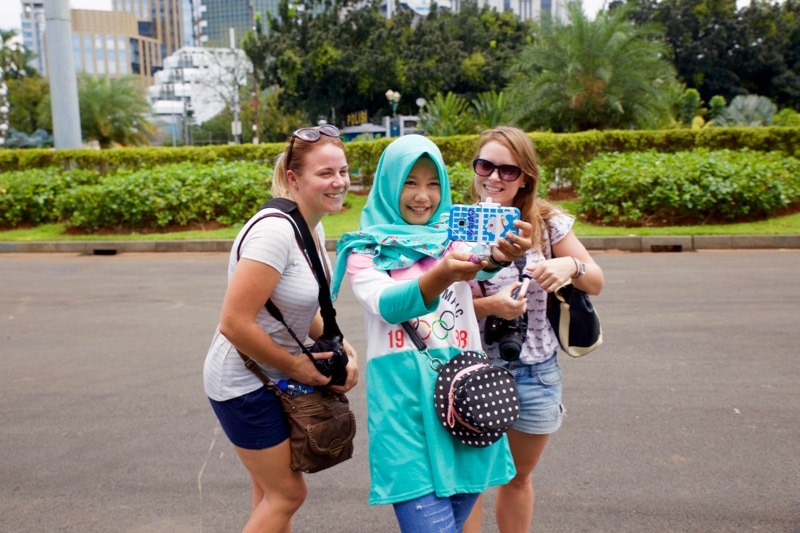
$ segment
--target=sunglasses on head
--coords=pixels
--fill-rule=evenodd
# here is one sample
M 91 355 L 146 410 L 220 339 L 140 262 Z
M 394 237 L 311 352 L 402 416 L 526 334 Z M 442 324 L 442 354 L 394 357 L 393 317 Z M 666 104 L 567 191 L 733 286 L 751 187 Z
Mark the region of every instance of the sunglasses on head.
M 483 177 L 490 177 L 495 170 L 495 168 L 498 172 L 498 178 L 504 181 L 512 182 L 518 179 L 523 171 L 520 168 L 514 165 L 505 164 L 501 165 L 496 165 L 490 161 L 478 158 L 473 161 L 473 168 L 476 174 Z
M 321 134 L 335 138 L 340 136 L 340 131 L 334 126 L 329 124 L 325 124 L 315 128 L 302 128 L 295 131 L 292 135 L 306 142 L 314 142 L 320 139 Z
M 329 124 L 325 124 L 316 128 L 311 127 L 301 128 L 293 132 L 289 145 L 286 161 L 287 169 L 292 161 L 294 142 L 295 138 L 298 138 L 306 142 L 314 142 L 319 140 L 322 134 L 329 137 L 336 138 L 340 137 L 340 131 L 334 126 Z

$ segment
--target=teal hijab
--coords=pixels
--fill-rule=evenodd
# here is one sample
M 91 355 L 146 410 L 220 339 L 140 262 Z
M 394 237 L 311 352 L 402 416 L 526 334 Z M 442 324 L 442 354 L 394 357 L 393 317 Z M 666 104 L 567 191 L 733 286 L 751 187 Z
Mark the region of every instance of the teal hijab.
M 447 225 L 440 224 L 442 215 L 449 212 L 452 203 L 449 177 L 439 148 L 426 137 L 419 135 L 405 135 L 390 143 L 380 157 L 376 171 L 374 182 L 365 207 L 361 214 L 359 230 L 345 234 L 338 242 L 336 262 L 331 287 L 332 296 L 335 300 L 346 270 L 346 260 L 350 253 L 364 253 L 373 255 L 373 264 L 382 271 L 408 267 L 426 257 L 441 257 L 449 244 Z M 400 195 L 407 177 L 417 160 L 426 155 L 433 161 L 438 171 L 440 183 L 441 199 L 438 207 L 426 225 L 414 225 L 406 223 L 400 213 Z

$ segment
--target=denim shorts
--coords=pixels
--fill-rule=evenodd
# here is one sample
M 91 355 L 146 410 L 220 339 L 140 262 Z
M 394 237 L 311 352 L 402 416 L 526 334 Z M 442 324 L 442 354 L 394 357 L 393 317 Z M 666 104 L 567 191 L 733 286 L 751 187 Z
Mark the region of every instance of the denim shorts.
M 259 450 L 272 447 L 289 438 L 289 427 L 278 398 L 275 394 L 264 387 L 254 391 L 226 401 L 209 400 L 225 434 L 235 446 L 246 449 Z
M 562 396 L 562 373 L 555 354 L 550 358 L 540 363 L 531 365 L 515 362 L 507 363 L 503 361 L 495 362 L 500 366 L 508 368 L 515 377 L 519 392 L 520 408 L 520 418 L 512 427 L 516 430 L 530 434 L 552 434 L 560 428 L 565 410 L 561 402 Z

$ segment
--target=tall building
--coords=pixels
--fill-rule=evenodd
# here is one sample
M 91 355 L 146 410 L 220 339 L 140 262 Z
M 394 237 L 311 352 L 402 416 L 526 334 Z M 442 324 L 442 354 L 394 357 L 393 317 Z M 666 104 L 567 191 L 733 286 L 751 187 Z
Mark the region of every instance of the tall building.
M 184 45 L 183 28 L 183 0 L 112 0 L 112 12 L 133 14 L 140 23 L 140 35 L 154 39 L 161 43 L 162 49 L 162 59 L 173 53 Z
M 200 124 L 214 117 L 226 107 L 235 102 L 239 87 L 246 85 L 253 68 L 242 49 L 185 47 L 164 59 L 164 68 L 155 74 L 155 83 L 146 89 L 146 93 L 154 114 L 159 118 L 159 122 L 169 133 L 174 141 L 184 143 L 188 137 L 188 127 L 190 123 Z
M 200 40 L 203 46 L 214 47 L 230 47 L 230 28 L 234 29 L 237 46 L 246 31 L 252 28 L 255 13 L 261 13 L 266 20 L 266 13 L 277 14 L 279 1 L 275 0 L 200 0 L 202 4 L 201 12 L 202 28 Z
M 34 69 L 42 75 L 46 76 L 46 69 L 44 39 L 45 23 L 45 17 L 44 4 L 43 0 L 21 0 L 22 5 L 21 24 L 23 45 L 35 55 L 30 64 Z
M 112 76 L 135 75 L 140 77 L 140 85 L 144 87 L 153 84 L 153 75 L 161 69 L 164 58 L 192 41 L 193 32 L 184 32 L 184 12 L 188 10 L 191 21 L 193 0 L 112 0 L 112 11 L 71 10 L 72 32 L 72 47 L 76 70 L 95 76 Z M 46 52 L 46 26 L 44 0 L 20 0 L 22 5 L 22 17 L 23 43 L 35 56 L 31 65 L 44 76 L 47 76 Z
M 76 70 L 94 76 L 114 76 L 137 75 L 141 78 L 141 86 L 152 84 L 153 74 L 161 69 L 161 43 L 155 39 L 142 36 L 138 32 L 139 24 L 134 14 L 103 11 L 81 10 L 71 10 L 72 28 L 73 54 Z
M 439 7 L 449 8 L 456 12 L 460 10 L 461 5 L 468 1 L 476 2 L 479 7 L 487 6 L 499 12 L 513 12 L 522 20 L 539 20 L 543 13 L 549 13 L 553 18 L 564 22 L 568 22 L 567 4 L 568 0 L 442 0 L 437 2 Z M 410 9 L 420 16 L 426 16 L 430 10 L 431 0 L 400 0 L 401 5 Z M 384 10 L 387 14 L 387 17 L 391 17 L 391 8 L 394 4 L 394 0 L 387 0 L 391 3 L 384 2 Z

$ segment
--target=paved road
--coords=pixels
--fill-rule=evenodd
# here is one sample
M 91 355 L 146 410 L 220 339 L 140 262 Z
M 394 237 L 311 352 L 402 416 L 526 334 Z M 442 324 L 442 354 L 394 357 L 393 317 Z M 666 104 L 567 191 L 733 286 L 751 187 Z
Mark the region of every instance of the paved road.
M 537 472 L 537 532 L 800 532 L 800 294 L 800 250 L 727 250 L 659 254 L 595 252 L 608 277 L 606 291 L 594 300 L 602 315 L 606 345 L 584 359 L 563 358 L 567 415 L 563 428 L 554 436 Z M 240 530 L 249 508 L 247 475 L 219 430 L 202 391 L 201 366 L 217 318 L 225 284 L 225 253 L 165 253 L 100 256 L 25 253 L 0 255 L 0 532 L 228 532 Z M 368 479 L 363 387 L 350 396 L 361 424 L 355 458 L 345 465 L 308 477 L 310 497 L 295 519 L 294 532 L 396 532 L 391 508 L 366 506 Z M 363 353 L 364 347 L 360 309 L 347 288 L 337 304 L 342 328 Z M 486 514 L 484 532 L 496 532 L 491 511 Z

